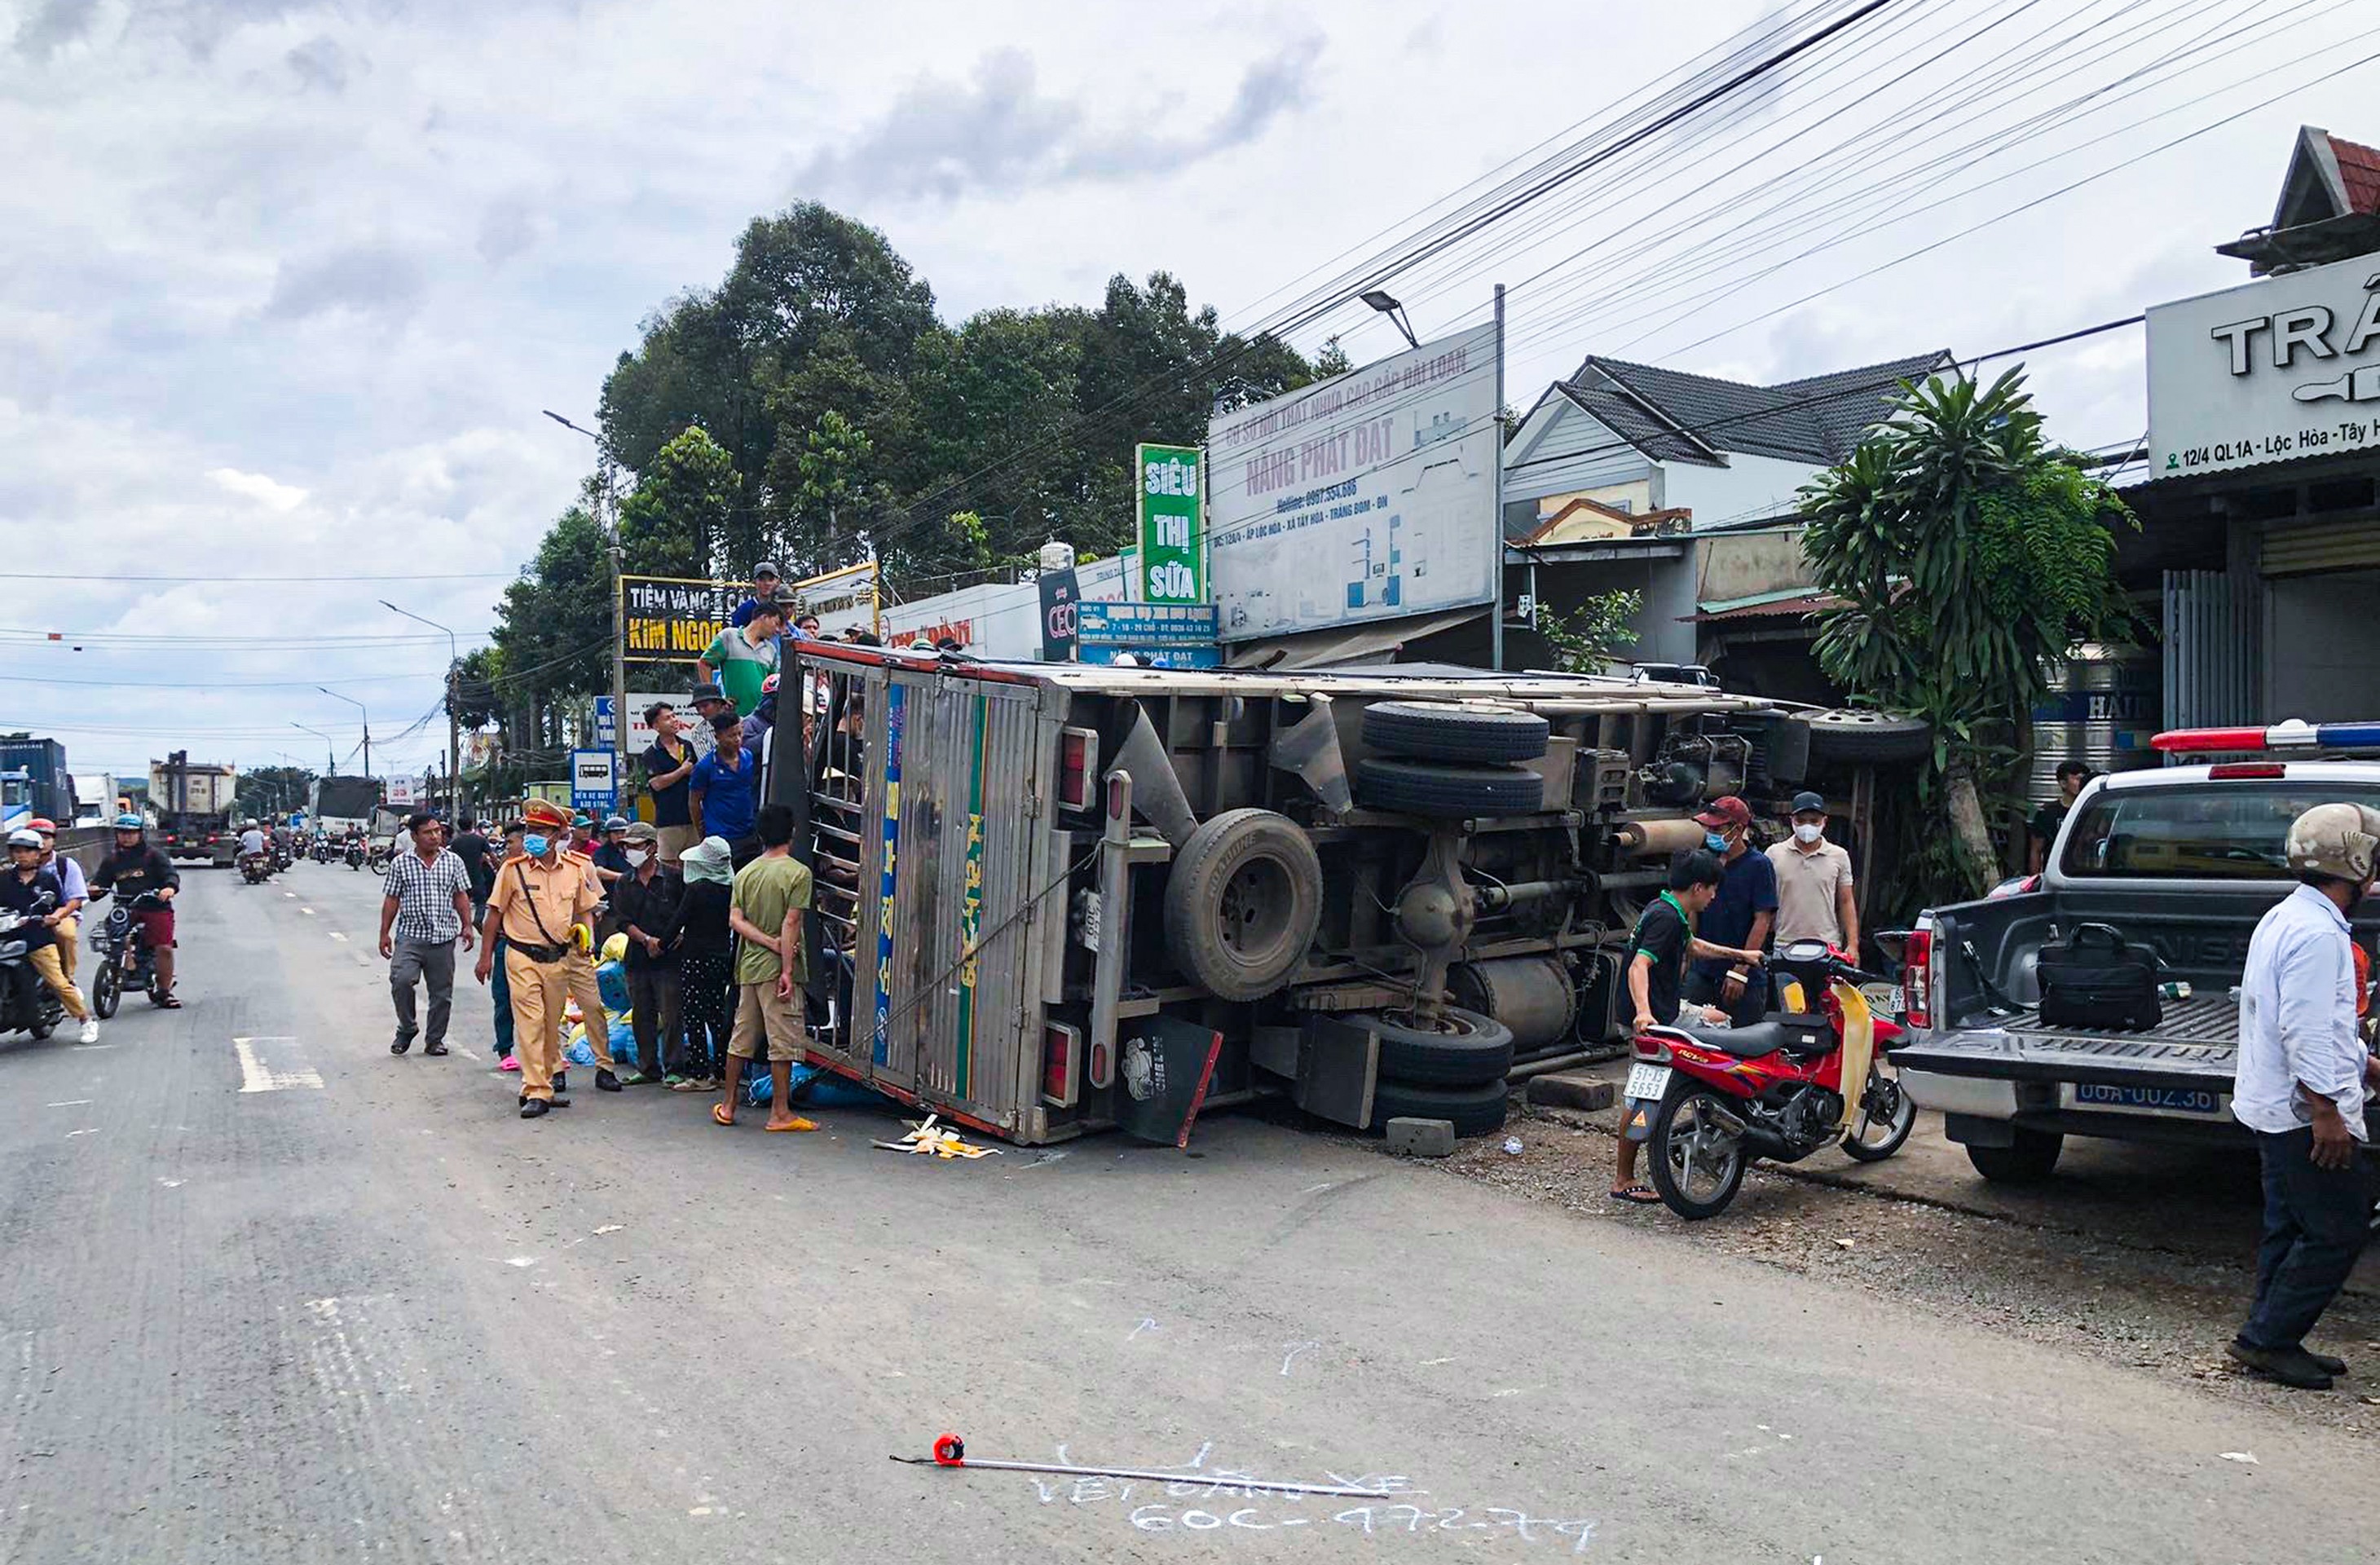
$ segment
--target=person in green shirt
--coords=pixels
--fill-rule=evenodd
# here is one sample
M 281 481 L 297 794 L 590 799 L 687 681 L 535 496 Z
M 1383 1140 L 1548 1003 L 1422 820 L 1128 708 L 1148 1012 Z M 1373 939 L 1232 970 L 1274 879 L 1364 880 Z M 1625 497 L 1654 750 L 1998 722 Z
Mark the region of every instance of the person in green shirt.
M 803 990 L 808 972 L 801 922 L 813 894 L 811 870 L 790 855 L 795 818 L 789 806 L 770 803 L 759 811 L 754 827 L 763 852 L 735 876 L 729 923 L 739 940 L 735 964 L 736 1006 L 729 1045 L 722 1102 L 713 1108 L 713 1119 L 722 1126 L 735 1123 L 735 1109 L 747 1062 L 757 1060 L 765 1041 L 772 1090 L 770 1115 L 764 1128 L 771 1132 L 814 1131 L 817 1123 L 793 1113 L 789 1103 L 791 1066 L 804 1054 Z
M 747 625 L 722 630 L 698 660 L 701 682 L 716 681 L 739 716 L 750 716 L 759 705 L 766 679 L 779 670 L 780 638 L 784 627 L 784 606 L 774 600 L 760 601 Z

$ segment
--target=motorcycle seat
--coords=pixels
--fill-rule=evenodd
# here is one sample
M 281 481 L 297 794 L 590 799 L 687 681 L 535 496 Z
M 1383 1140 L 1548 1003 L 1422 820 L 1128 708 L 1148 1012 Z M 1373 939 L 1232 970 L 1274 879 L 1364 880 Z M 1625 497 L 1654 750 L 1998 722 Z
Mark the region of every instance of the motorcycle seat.
M 1687 1027 L 1682 1028 L 1706 1045 L 1745 1059 L 1760 1058 L 1782 1050 L 1802 1057 L 1814 1057 L 1831 1051 L 1838 1045 L 1824 1017 L 1775 1019 L 1742 1027 Z

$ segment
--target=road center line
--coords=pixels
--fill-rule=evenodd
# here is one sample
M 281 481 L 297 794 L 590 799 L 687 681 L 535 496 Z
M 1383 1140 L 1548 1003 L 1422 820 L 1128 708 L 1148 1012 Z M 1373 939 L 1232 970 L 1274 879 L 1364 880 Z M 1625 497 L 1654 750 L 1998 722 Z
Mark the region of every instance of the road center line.
M 86 1106 L 95 1101 L 89 1099 L 65 1100 L 46 1103 L 43 1107 L 54 1108 L 74 1106 Z
M 331 938 L 335 940 L 346 941 L 348 938 L 345 933 L 337 931 L 331 931 Z

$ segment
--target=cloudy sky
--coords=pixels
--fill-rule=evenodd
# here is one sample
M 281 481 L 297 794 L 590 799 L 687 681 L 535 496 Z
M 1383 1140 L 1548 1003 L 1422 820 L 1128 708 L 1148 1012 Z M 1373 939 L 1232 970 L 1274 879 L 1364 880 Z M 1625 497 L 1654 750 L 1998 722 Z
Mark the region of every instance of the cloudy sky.
M 0 533 L 18 607 L 0 614 L 0 723 L 62 736 L 77 769 L 136 770 L 177 740 L 206 758 L 315 764 L 354 746 L 365 702 L 382 772 L 443 750 L 443 722 L 396 738 L 438 703 L 445 639 L 379 606 L 383 597 L 480 641 L 496 594 L 589 467 L 586 443 L 538 416 L 547 406 L 586 420 L 606 366 L 674 291 L 715 281 L 749 217 L 813 196 L 879 226 L 932 285 L 947 319 L 995 305 L 1095 301 L 1109 273 L 1170 268 L 1234 324 L 1261 321 L 1334 269 L 1379 249 L 1438 203 L 1644 110 L 1678 71 L 1747 26 L 1849 9 L 1805 0 L 1280 3 L 810 6 L 554 0 L 0 0 Z M 1778 381 L 1940 346 L 1975 355 L 2245 279 L 2208 246 L 2266 220 L 2299 124 L 2380 141 L 2380 7 L 2357 0 L 1900 0 L 1791 70 L 1655 138 L 1394 283 L 1425 336 L 1480 318 L 1491 282 L 1513 284 L 1510 387 L 1521 404 L 1587 351 Z M 2058 433 L 2079 445 L 2115 445 L 2144 429 L 2137 328 L 2038 356 L 2035 377 Z M 1390 329 L 1357 308 L 1302 332 L 1307 348 L 1336 329 L 1358 360 L 1390 349 Z M 300 584 L 220 580 L 273 575 L 345 577 Z

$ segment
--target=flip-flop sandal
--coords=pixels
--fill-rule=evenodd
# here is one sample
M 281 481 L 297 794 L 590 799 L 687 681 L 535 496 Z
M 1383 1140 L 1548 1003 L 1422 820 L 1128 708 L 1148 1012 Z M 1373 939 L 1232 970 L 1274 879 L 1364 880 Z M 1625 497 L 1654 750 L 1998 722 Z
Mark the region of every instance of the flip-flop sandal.
M 1661 1198 L 1656 1191 L 1640 1183 L 1621 1189 L 1608 1192 L 1611 1199 L 1630 1204 L 1647 1205 L 1660 1205 Z
M 176 995 L 169 992 L 163 996 L 154 998 L 152 1003 L 157 1009 L 177 1009 L 183 1007 L 183 1003 Z
M 732 1127 L 735 1122 L 732 1110 L 723 1104 L 713 1104 L 710 1115 L 716 1123 L 723 1127 Z
M 820 1128 L 814 1122 L 798 1117 L 786 1123 L 764 1123 L 764 1130 L 772 1133 L 795 1133 L 815 1131 Z

